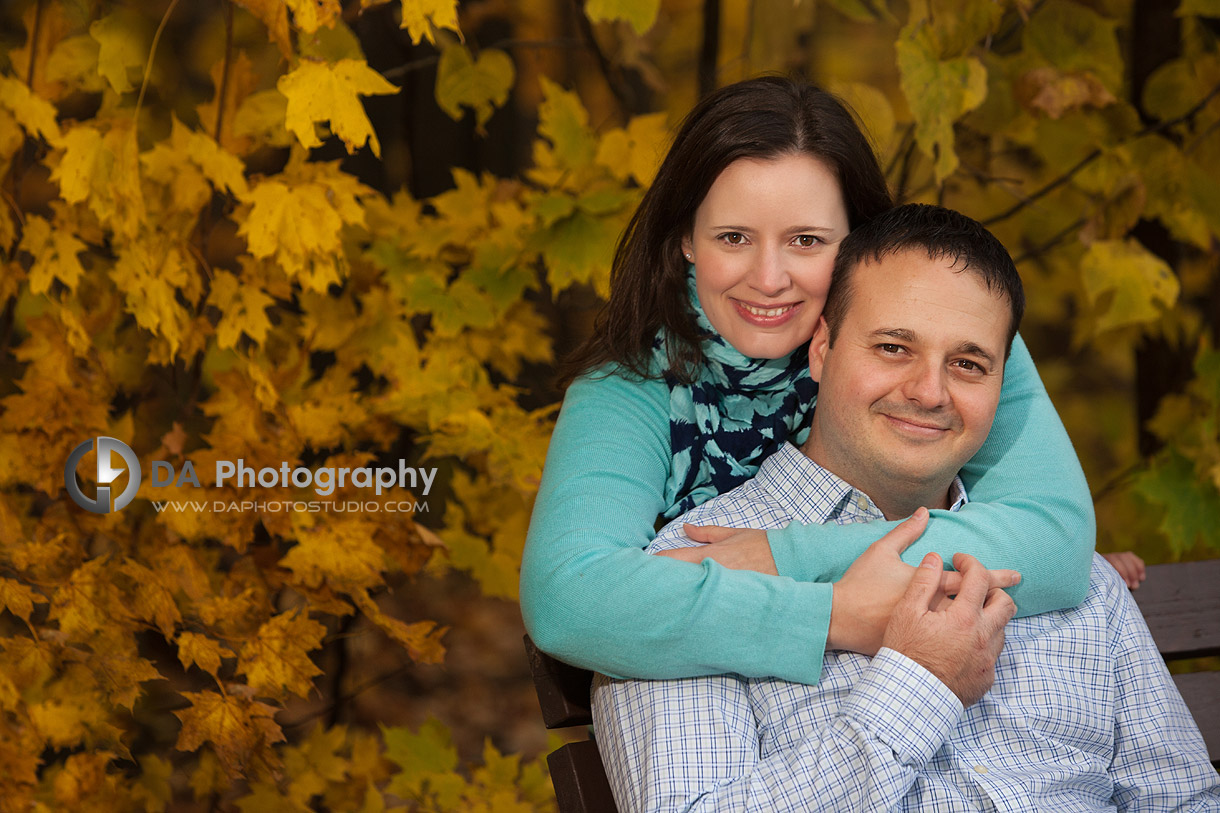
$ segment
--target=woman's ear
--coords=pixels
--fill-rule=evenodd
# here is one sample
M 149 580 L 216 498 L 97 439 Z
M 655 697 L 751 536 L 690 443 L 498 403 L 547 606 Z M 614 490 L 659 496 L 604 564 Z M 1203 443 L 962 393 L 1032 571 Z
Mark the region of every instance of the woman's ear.
M 830 345 L 829 334 L 829 328 L 824 316 L 820 316 L 809 346 L 809 368 L 812 380 L 820 382 L 822 372 Z
M 688 262 L 693 262 L 694 257 L 693 252 L 693 243 L 691 235 L 687 234 L 681 239 L 681 251 Z

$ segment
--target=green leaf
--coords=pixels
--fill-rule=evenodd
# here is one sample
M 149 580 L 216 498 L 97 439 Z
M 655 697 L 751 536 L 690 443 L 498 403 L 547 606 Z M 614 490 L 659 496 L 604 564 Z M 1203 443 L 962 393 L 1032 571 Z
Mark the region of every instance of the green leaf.
M 1163 451 L 1153 460 L 1148 470 L 1138 475 L 1134 487 L 1136 492 L 1154 504 L 1162 507 L 1165 513 L 1158 527 L 1167 539 L 1172 549 L 1179 555 L 1193 547 L 1200 540 L 1206 542 L 1214 538 L 1216 529 L 1220 527 L 1220 494 L 1212 484 L 1198 477 L 1195 468 L 1190 461 L 1171 448 Z
M 608 295 L 609 279 L 609 262 L 622 225 L 603 217 L 592 216 L 579 209 L 570 216 L 559 220 L 541 234 L 542 253 L 547 266 L 548 281 L 556 292 L 578 283 L 590 283 L 603 296 Z
M 937 182 L 942 182 L 958 167 L 953 126 L 960 117 L 982 104 L 987 92 L 987 71 L 980 61 L 972 57 L 962 57 L 942 61 L 937 58 L 925 27 L 912 33 L 905 29 L 896 46 L 901 86 L 915 119 L 917 141 L 923 152 L 934 159 Z
M 588 126 L 588 114 L 576 93 L 567 91 L 544 76 L 539 79 L 544 92 L 544 100 L 539 107 L 539 123 L 538 132 L 552 144 L 554 156 L 562 166 L 574 169 L 584 167 L 592 161 L 596 151 L 596 141 Z
M 475 110 L 476 125 L 481 133 L 495 106 L 503 106 L 515 81 L 515 66 L 510 57 L 503 51 L 491 48 L 483 49 L 475 60 L 467 47 L 459 42 L 445 48 L 441 55 L 437 76 L 435 93 L 438 104 L 452 119 L 461 120 L 463 106 Z
M 387 792 L 403 798 L 417 797 L 422 794 L 424 785 L 432 775 L 449 773 L 455 770 L 458 764 L 457 750 L 452 743 L 449 731 L 436 718 L 430 718 L 421 725 L 417 733 L 412 733 L 408 728 L 380 725 L 386 745 L 385 757 L 401 769 L 391 780 Z
M 1024 41 L 1027 49 L 1041 55 L 1046 61 L 1065 74 L 1090 72 L 1099 78 L 1108 90 L 1118 97 L 1122 88 L 1125 69 L 1116 34 L 1117 22 L 1104 18 L 1092 10 L 1069 0 L 1057 0 L 1057 2 L 1043 4 L 1030 20 L 1025 31 Z
M 1176 16 L 1183 17 L 1191 15 L 1214 18 L 1220 18 L 1220 0 L 1181 0 L 1180 4 L 1176 12 Z
M 1088 300 L 1097 312 L 1096 335 L 1114 328 L 1154 321 L 1161 317 L 1162 309 L 1171 307 L 1178 298 L 1179 283 L 1171 268 L 1162 260 L 1149 252 L 1134 240 L 1103 240 L 1091 244 L 1083 259 L 1081 267 L 1082 280 Z
M 656 12 L 661 11 L 661 0 L 588 0 L 584 6 L 584 13 L 594 22 L 611 22 L 617 20 L 624 20 L 641 35 L 656 23 Z
M 585 13 L 592 22 L 609 22 L 617 20 L 624 20 L 639 34 L 644 34 L 654 25 L 660 8 L 660 0 L 588 0 L 585 4 Z

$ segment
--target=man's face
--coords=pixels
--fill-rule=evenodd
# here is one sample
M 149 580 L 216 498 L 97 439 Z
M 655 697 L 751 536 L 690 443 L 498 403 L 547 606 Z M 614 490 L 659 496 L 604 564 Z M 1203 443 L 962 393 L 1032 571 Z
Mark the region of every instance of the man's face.
M 874 498 L 888 492 L 946 489 L 963 464 L 973 456 L 987 438 L 999 399 L 1011 312 L 1007 300 L 990 292 L 972 270 L 954 271 L 946 259 L 930 260 L 922 249 L 900 252 L 855 268 L 850 302 L 832 348 L 824 319 L 819 324 L 810 347 L 811 374 L 821 384 L 808 451 L 815 461 Z

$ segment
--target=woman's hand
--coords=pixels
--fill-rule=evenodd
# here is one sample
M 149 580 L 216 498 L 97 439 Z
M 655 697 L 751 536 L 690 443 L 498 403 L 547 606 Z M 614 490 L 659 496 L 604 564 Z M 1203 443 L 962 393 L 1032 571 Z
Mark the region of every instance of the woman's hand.
M 872 656 L 877 652 L 894 609 L 904 594 L 917 570 L 900 559 L 902 552 L 920 537 L 926 528 L 929 517 L 927 509 L 921 507 L 908 519 L 871 545 L 848 569 L 840 581 L 834 585 L 827 649 L 848 650 Z M 933 610 L 939 609 L 960 588 L 962 576 L 954 570 L 941 573 L 940 596 L 931 606 Z M 1006 588 L 1020 582 L 1020 575 L 1013 570 L 988 570 L 990 588 Z
M 1144 559 L 1131 552 L 1102 553 L 1102 555 L 1114 568 L 1130 589 L 1137 589 L 1146 576 Z
M 711 526 L 697 526 L 685 524 L 685 532 L 689 538 L 702 544 L 695 546 L 663 551 L 656 554 L 684 561 L 698 563 L 710 558 L 727 568 L 754 571 L 770 575 L 778 575 L 765 530 Z

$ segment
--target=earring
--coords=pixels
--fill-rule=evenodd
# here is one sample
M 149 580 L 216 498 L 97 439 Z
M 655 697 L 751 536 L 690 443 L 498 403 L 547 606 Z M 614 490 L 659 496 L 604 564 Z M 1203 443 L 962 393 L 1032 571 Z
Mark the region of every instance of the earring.
M 693 257 L 691 253 L 687 252 L 684 256 L 688 262 L 693 260 Z

